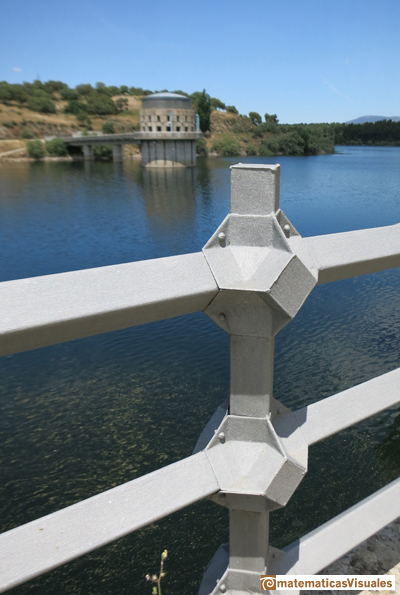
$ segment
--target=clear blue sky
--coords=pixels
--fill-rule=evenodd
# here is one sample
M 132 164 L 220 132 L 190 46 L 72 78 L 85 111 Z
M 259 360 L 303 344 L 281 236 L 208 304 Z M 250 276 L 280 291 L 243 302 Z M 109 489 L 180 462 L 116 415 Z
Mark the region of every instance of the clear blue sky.
M 364 115 L 400 116 L 400 0 L 258 0 L 242 1 L 124 0 L 14 0 L 1 2 L 0 79 L 10 82 L 31 81 L 35 78 L 61 80 L 72 86 L 84 82 L 136 86 L 152 89 L 181 89 L 190 93 L 205 88 L 209 94 L 237 107 L 240 112 L 276 113 L 281 123 L 346 121 Z

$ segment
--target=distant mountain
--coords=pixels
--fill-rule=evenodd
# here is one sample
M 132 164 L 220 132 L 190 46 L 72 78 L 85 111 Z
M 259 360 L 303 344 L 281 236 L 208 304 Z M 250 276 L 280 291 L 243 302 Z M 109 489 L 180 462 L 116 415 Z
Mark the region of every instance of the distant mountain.
M 345 122 L 345 124 L 362 124 L 367 122 L 371 122 L 371 123 L 383 120 L 389 120 L 389 119 L 396 122 L 400 120 L 400 116 L 379 116 L 370 115 L 366 116 L 363 116 L 350 121 Z

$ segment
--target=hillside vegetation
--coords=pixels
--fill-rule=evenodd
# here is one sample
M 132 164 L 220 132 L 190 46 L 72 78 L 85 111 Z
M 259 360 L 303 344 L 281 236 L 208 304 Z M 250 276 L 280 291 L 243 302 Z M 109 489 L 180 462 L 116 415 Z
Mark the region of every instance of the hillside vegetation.
M 36 79 L 33 83 L 13 84 L 0 81 L 0 142 L 20 141 L 39 140 L 48 135 L 64 136 L 80 130 L 84 133 L 94 130 L 122 132 L 132 132 L 139 129 L 139 112 L 142 97 L 153 92 L 139 87 L 107 86 L 103 83 L 78 85 L 73 89 L 61 81 L 48 81 L 44 83 Z M 266 113 L 263 117 L 255 111 L 241 116 L 233 105 L 227 105 L 217 98 L 212 98 L 204 90 L 189 95 L 182 91 L 175 91 L 191 98 L 193 107 L 200 117 L 200 126 L 204 136 L 197 143 L 198 155 L 216 154 L 225 156 L 246 155 L 258 155 L 262 156 L 283 155 L 302 156 L 333 153 L 335 144 L 387 144 L 400 146 L 400 122 L 383 121 L 358 125 L 350 124 L 307 124 L 290 125 L 280 124 L 277 115 Z M 125 151 L 138 152 L 137 147 L 125 147 Z M 55 155 L 53 146 L 47 146 L 47 153 Z M 106 151 L 100 151 L 101 158 L 106 158 L 110 153 Z M 21 151 L 11 154 L 17 158 L 21 156 Z M 64 149 L 58 147 L 60 157 Z

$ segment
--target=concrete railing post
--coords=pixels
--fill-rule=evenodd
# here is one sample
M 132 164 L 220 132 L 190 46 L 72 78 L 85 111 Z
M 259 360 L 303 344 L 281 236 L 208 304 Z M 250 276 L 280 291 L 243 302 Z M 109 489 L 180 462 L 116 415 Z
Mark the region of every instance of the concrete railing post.
M 279 209 L 280 165 L 249 165 L 239 164 L 231 168 L 231 204 L 230 213 L 203 249 L 220 291 L 204 312 L 230 334 L 231 352 L 231 382 L 229 410 L 220 424 L 206 449 L 221 488 L 220 492 L 210 499 L 229 508 L 230 516 L 228 567 L 223 574 L 215 575 L 227 550 L 220 548 L 204 577 L 200 590 L 201 595 L 210 594 L 259 592 L 261 575 L 267 573 L 269 512 L 286 504 L 306 471 L 308 449 L 301 443 L 282 442 L 274 423 L 281 413 L 289 411 L 273 399 L 274 335 L 292 319 L 316 283 L 316 277 L 303 262 L 305 252 L 300 236 Z M 297 465 L 287 463 L 297 456 Z M 301 259 L 297 253 L 300 246 Z

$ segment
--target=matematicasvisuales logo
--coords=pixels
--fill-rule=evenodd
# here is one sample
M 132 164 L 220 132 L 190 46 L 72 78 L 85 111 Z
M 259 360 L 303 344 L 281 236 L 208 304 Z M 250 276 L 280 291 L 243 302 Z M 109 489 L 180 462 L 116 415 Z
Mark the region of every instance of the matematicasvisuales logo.
M 260 578 L 260 590 L 276 590 L 276 575 L 261 575 Z
M 380 590 L 395 591 L 395 575 L 260 575 L 260 591 L 290 590 L 300 590 L 304 589 L 311 590 Z

